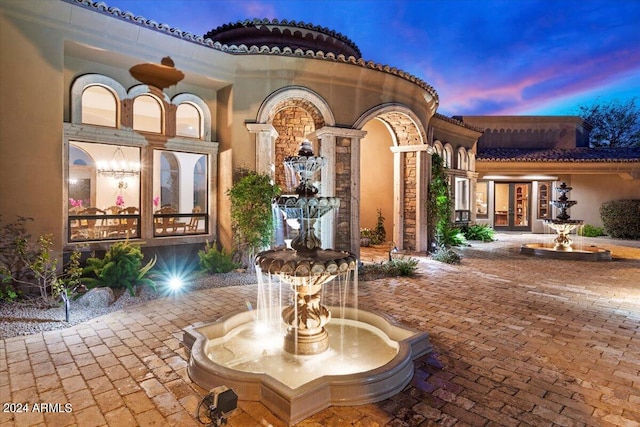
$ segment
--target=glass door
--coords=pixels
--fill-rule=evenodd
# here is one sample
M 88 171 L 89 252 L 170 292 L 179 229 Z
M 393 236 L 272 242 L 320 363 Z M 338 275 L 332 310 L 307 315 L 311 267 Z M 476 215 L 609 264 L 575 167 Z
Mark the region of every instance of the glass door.
M 499 230 L 520 231 L 531 231 L 530 221 L 531 222 L 530 206 L 531 204 L 530 196 L 531 192 L 531 183 L 495 183 L 494 212 L 494 228 Z

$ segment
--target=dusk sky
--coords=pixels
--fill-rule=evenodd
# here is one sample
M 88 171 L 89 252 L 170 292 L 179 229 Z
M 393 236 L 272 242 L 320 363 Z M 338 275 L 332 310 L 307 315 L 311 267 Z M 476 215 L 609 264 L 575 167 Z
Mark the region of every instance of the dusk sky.
M 364 59 L 395 67 L 418 77 L 434 87 L 441 98 L 438 112 L 447 115 L 543 115 L 577 114 L 577 106 L 612 100 L 624 102 L 640 94 L 640 0 L 314 0 L 104 0 L 105 4 L 196 35 L 201 35 L 221 25 L 248 19 L 261 18 L 294 20 L 329 28 L 351 39 L 360 49 Z

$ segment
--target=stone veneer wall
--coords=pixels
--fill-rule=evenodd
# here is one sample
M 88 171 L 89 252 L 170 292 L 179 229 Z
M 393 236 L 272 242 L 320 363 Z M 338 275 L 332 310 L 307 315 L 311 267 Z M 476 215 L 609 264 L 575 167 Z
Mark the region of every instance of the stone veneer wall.
M 403 248 L 406 250 L 414 250 L 416 243 L 416 201 L 417 197 L 416 190 L 416 152 L 406 152 L 404 160 L 404 190 L 403 199 L 404 219 Z
M 350 205 L 351 195 L 351 140 L 347 138 L 338 137 L 336 143 L 336 157 L 335 162 L 336 166 L 335 179 L 335 196 L 340 198 L 340 207 L 337 213 L 335 224 L 336 226 L 336 236 L 334 245 L 334 249 L 347 251 L 351 250 L 350 245 L 351 220 L 352 208 Z M 356 215 L 360 207 L 354 205 Z
M 291 100 L 283 104 L 284 108 L 277 112 L 274 117 L 272 124 L 279 134 L 275 144 L 275 178 L 276 182 L 284 192 L 292 186 L 285 173 L 283 162 L 285 157 L 296 155 L 301 144 L 305 137 L 316 130 L 316 118 L 307 110 L 299 106 L 297 100 Z

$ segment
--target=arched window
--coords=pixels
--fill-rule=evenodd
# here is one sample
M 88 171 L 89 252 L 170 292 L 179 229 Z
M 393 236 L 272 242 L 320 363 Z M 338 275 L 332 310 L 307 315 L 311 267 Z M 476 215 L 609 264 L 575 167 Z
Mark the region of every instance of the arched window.
M 86 87 L 82 93 L 82 100 L 81 123 L 87 124 L 111 127 L 117 127 L 117 109 L 118 101 L 114 93 L 105 87 L 100 85 L 92 85 Z
M 466 149 L 463 147 L 459 147 L 457 153 L 457 169 L 462 170 L 467 170 L 468 166 L 468 162 Z
M 201 211 L 205 211 L 207 206 L 207 167 L 206 163 L 207 157 L 203 155 L 196 163 L 194 169 L 193 186 L 194 196 L 193 204 L 194 208 L 199 207 Z
M 168 152 L 161 152 L 161 186 L 160 203 L 161 207 L 172 207 L 177 211 L 179 208 L 180 193 L 179 195 L 180 182 L 179 167 L 175 154 Z
M 443 155 L 443 148 L 442 144 L 439 140 L 435 140 L 433 144 L 433 146 L 436 154 L 437 153 L 442 159 Z
M 468 165 L 467 170 L 471 171 L 475 171 L 475 153 L 474 153 L 470 150 L 467 151 L 468 161 Z
M 452 168 L 453 151 L 452 146 L 448 143 L 446 143 L 443 148 L 443 162 L 445 167 L 448 168 Z
M 133 109 L 133 126 L 134 130 L 157 133 L 162 133 L 162 108 L 159 101 L 154 97 L 150 95 L 141 95 L 134 98 Z
M 69 204 L 68 205 L 70 211 L 78 212 L 84 207 L 88 207 L 93 205 L 95 201 L 96 181 L 96 172 L 95 163 L 92 157 L 85 150 L 74 144 L 69 144 L 69 166 L 68 189 Z
M 193 138 L 201 138 L 202 132 L 202 115 L 199 109 L 194 104 L 183 102 L 176 108 L 176 135 Z

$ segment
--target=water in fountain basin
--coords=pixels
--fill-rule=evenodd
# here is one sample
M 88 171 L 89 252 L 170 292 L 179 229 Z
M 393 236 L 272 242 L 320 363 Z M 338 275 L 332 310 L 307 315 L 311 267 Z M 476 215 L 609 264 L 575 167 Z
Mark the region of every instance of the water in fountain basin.
M 290 388 L 294 389 L 317 378 L 334 375 L 346 375 L 368 371 L 384 365 L 393 359 L 398 351 L 398 343 L 391 340 L 377 328 L 368 324 L 347 319 L 332 319 L 326 327 L 329 333 L 329 350 L 317 355 L 307 356 L 293 355 L 283 349 L 283 335 L 276 333 L 268 333 L 256 330 L 255 324 L 243 324 L 223 337 L 212 340 L 208 343 L 206 352 L 209 358 L 222 366 L 238 371 L 250 373 L 265 373 Z

